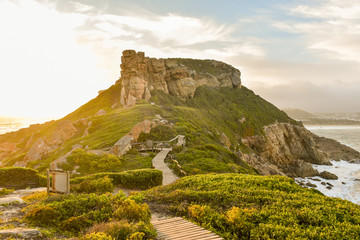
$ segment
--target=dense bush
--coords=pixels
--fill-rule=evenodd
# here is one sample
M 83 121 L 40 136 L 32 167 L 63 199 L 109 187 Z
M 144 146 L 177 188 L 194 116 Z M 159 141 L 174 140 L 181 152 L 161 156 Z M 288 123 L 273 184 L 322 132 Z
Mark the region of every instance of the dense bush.
M 168 126 L 164 125 L 157 125 L 156 127 L 151 129 L 149 133 L 145 133 L 143 132 L 140 134 L 138 139 L 137 142 L 145 142 L 146 140 L 161 141 L 167 141 L 177 136 L 177 134 L 176 130 Z
M 111 154 L 99 155 L 86 151 L 82 149 L 74 150 L 71 155 L 67 157 L 67 163 L 62 163 L 61 168 L 65 170 L 70 171 L 74 170 L 75 166 L 78 166 L 77 171 L 81 174 L 90 174 L 99 172 L 110 171 L 117 171 L 121 170 L 122 162 L 120 158 L 116 156 Z
M 99 224 L 105 224 L 113 221 L 120 222 L 125 226 L 131 226 L 132 231 L 127 232 L 120 229 L 113 228 L 113 231 L 122 232 L 124 238 L 120 239 L 126 239 L 136 232 L 143 233 L 143 235 L 150 235 L 152 227 L 150 223 L 151 214 L 149 209 L 146 204 L 139 203 L 132 199 L 128 198 L 122 193 L 115 194 L 117 195 L 107 194 L 100 195 L 92 194 L 69 195 L 55 196 L 48 199 L 33 202 L 24 210 L 25 214 L 25 221 L 31 225 L 47 228 L 71 236 L 82 234 L 90 228 Z M 111 231 L 107 231 L 97 228 L 97 232 L 104 232 L 112 237 Z
M 132 170 L 123 172 L 115 173 L 100 173 L 78 178 L 71 179 L 71 184 L 79 184 L 84 181 L 94 180 L 102 178 L 107 177 L 111 179 L 114 186 L 118 186 L 131 189 L 148 189 L 162 184 L 162 171 L 154 169 L 140 169 L 138 170 Z
M 83 181 L 78 184 L 71 185 L 71 192 L 80 193 L 92 193 L 103 194 L 109 192 L 113 192 L 114 187 L 112 183 L 112 179 L 111 179 L 107 176 L 105 176 L 105 177 L 97 179 L 87 179 Z
M 46 177 L 42 175 L 39 174 L 36 170 L 28 168 L 12 167 L 8 167 L 10 168 L 0 168 L 0 186 L 2 187 L 13 188 L 18 188 L 35 187 L 46 186 Z
M 360 233 L 360 206 L 344 200 L 324 196 L 318 191 L 300 187 L 290 178 L 278 176 L 259 176 L 236 174 L 209 174 L 186 177 L 170 185 L 148 190 L 144 195 L 147 201 L 160 203 L 166 206 L 165 210 L 172 211 L 178 215 L 182 215 L 210 230 L 218 233 L 226 239 L 359 239 Z
M 102 232 L 116 240 L 128 239 L 133 240 L 152 239 L 156 236 L 156 232 L 152 225 L 141 222 L 141 221 L 137 223 L 131 222 L 124 220 L 119 221 L 114 221 L 106 223 L 100 223 L 93 226 L 88 232 L 88 234 L 94 234 Z

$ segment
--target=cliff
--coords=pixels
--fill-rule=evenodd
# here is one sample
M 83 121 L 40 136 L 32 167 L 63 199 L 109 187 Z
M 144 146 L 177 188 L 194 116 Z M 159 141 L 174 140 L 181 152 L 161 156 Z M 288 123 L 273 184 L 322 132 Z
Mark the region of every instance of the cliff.
M 151 97 L 151 90 L 161 90 L 169 94 L 185 99 L 193 97 L 197 87 L 204 85 L 211 86 L 221 86 L 219 87 L 231 86 L 235 88 L 241 88 L 240 71 L 229 65 L 219 61 L 211 60 L 175 59 L 160 59 L 145 57 L 144 52 L 137 52 L 133 50 L 125 50 L 121 59 L 121 79 L 116 83 L 121 85 L 121 90 L 120 103 L 124 106 L 130 106 L 134 105 L 136 100 L 144 99 L 148 101 Z
M 264 129 L 265 135 L 257 135 L 242 139 L 243 143 L 250 147 L 256 154 L 244 155 L 246 162 L 260 171 L 264 175 L 271 175 L 276 174 L 281 175 L 285 175 L 293 177 L 305 177 L 314 176 L 320 174 L 310 164 L 331 165 L 331 164 L 327 155 L 317 147 L 314 141 L 312 133 L 303 127 L 285 123 L 280 123 L 267 126 Z

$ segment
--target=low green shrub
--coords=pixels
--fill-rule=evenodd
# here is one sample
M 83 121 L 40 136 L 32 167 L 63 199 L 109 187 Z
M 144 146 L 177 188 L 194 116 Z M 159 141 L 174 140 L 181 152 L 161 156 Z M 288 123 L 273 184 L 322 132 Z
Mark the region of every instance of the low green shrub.
M 202 226 L 221 235 L 225 239 L 359 239 L 360 229 L 360 206 L 345 200 L 327 197 L 316 191 L 299 186 L 292 179 L 281 176 L 261 176 L 238 174 L 209 174 L 185 177 L 171 185 L 154 188 L 140 194 L 149 202 L 154 202 L 177 215 L 181 215 Z
M 162 171 L 154 169 L 140 169 L 138 170 L 132 170 L 123 172 L 115 173 L 99 173 L 83 177 L 79 177 L 77 178 L 71 179 L 71 184 L 79 184 L 84 181 L 98 179 L 103 178 L 107 176 L 111 179 L 114 186 L 118 186 L 131 189 L 140 189 L 142 190 L 151 188 L 162 184 Z
M 0 168 L 0 186 L 2 187 L 19 189 L 29 187 L 42 187 L 46 186 L 46 177 L 42 175 L 39 174 L 36 170 L 28 168 L 14 167 L 9 167 L 5 168 Z
M 96 226 L 101 226 L 101 224 L 110 225 L 112 221 L 127 223 L 123 231 L 121 229 L 115 230 L 123 234 L 121 239 L 127 239 L 136 232 L 143 232 L 144 235 L 151 235 L 152 226 L 150 223 L 151 214 L 147 205 L 142 203 L 137 203 L 135 200 L 127 198 L 122 192 L 115 195 L 111 194 L 104 194 L 100 195 L 92 194 L 67 195 L 53 196 L 47 199 L 38 201 L 31 204 L 24 209 L 25 215 L 24 219 L 27 223 L 34 226 L 52 229 L 56 232 L 60 232 L 70 236 L 76 236 L 82 234 L 90 228 Z M 108 234 L 112 232 L 102 231 L 118 240 L 115 234 Z M 132 230 L 128 232 L 125 230 L 130 228 L 126 226 L 130 226 Z
M 147 223 L 141 222 L 137 223 L 131 222 L 124 220 L 119 221 L 113 221 L 106 223 L 100 223 L 93 226 L 87 233 L 90 234 L 103 233 L 117 240 L 126 239 L 135 240 L 150 239 L 154 239 L 156 236 L 156 232 L 152 225 Z
M 170 140 L 176 136 L 177 134 L 176 130 L 175 129 L 165 125 L 157 125 L 156 127 L 151 129 L 149 133 L 146 133 L 142 132 L 137 140 L 137 142 L 146 142 L 146 140 L 161 141 L 165 141 Z
M 112 179 L 111 179 L 107 176 L 105 176 L 105 177 L 97 179 L 88 179 L 83 181 L 78 184 L 71 185 L 71 192 L 80 193 L 92 193 L 103 194 L 109 192 L 113 192 L 114 187 L 112 183 Z
M 13 189 L 9 189 L 3 188 L 4 189 L 0 190 L 0 197 L 6 195 L 11 194 L 14 190 Z
M 114 238 L 102 232 L 95 232 L 87 234 L 84 236 L 79 238 L 79 240 L 115 240 Z
M 65 170 L 71 171 L 74 170 L 75 166 L 79 166 L 76 171 L 82 174 L 90 174 L 100 172 L 113 171 L 117 171 L 121 170 L 122 162 L 120 158 L 116 156 L 111 154 L 99 155 L 86 151 L 82 149 L 74 150 L 71 155 L 67 157 L 67 162 L 59 166 Z

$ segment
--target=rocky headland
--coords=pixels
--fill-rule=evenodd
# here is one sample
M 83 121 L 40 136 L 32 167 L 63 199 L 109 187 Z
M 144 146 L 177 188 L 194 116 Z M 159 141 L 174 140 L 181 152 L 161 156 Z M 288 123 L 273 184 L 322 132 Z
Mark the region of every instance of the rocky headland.
M 131 148 L 131 143 L 136 142 L 140 134 L 149 134 L 152 129 L 159 125 L 163 125 L 173 129 L 179 119 L 187 119 L 174 113 L 170 114 L 166 111 L 173 109 L 175 105 L 184 104 L 182 110 L 199 108 L 202 112 L 201 107 L 206 108 L 210 100 L 197 105 L 190 99 L 204 97 L 198 92 L 201 87 L 207 86 L 216 92 L 220 89 L 227 88 L 235 90 L 231 105 L 235 106 L 239 114 L 235 116 L 230 116 L 231 111 L 227 113 L 221 109 L 221 103 L 227 101 L 226 97 L 211 110 L 206 110 L 206 119 L 201 119 L 199 114 L 199 122 L 206 120 L 208 128 L 205 132 L 213 139 L 211 144 L 218 144 L 237 156 L 237 162 L 244 162 L 258 171 L 261 175 L 284 175 L 292 177 L 303 177 L 318 176 L 322 174 L 313 168 L 312 164 L 332 165 L 329 160 L 345 160 L 351 162 L 360 162 L 360 153 L 333 140 L 316 136 L 304 128 L 301 123 L 294 121 L 284 113 L 249 90 L 242 89 L 240 71 L 228 64 L 214 60 L 200 60 L 176 58 L 160 59 L 146 57 L 145 53 L 132 50 L 125 50 L 121 59 L 121 77 L 110 89 L 99 92 L 99 96 L 63 119 L 0 136 L 0 158 L 4 166 L 31 166 L 36 168 L 40 166 L 44 169 L 51 163 L 53 167 L 58 163 L 66 162 L 66 158 L 76 149 L 80 148 L 99 154 L 112 154 L 121 157 Z M 159 103 L 144 107 L 144 111 L 132 109 L 139 101 L 156 101 L 152 98 L 157 90 L 182 102 L 165 107 Z M 127 121 L 119 115 L 120 111 L 130 116 Z M 250 104 L 255 108 L 263 109 L 256 112 L 251 113 Z M 105 123 L 110 125 L 116 123 L 117 128 L 108 128 Z M 243 102 L 236 100 L 237 95 L 242 95 Z M 159 111 L 173 120 L 158 115 Z M 229 121 L 222 128 L 217 124 Z M 271 109 L 271 114 L 262 108 Z M 248 96 L 254 99 L 246 102 Z M 201 134 L 197 132 L 198 138 L 203 138 Z M 257 126 L 261 126 L 261 131 L 256 130 Z M 92 141 L 101 141 L 94 145 Z M 240 144 L 246 148 L 239 149 Z M 216 123 L 217 118 L 222 120 Z M 124 129 L 116 130 L 124 126 Z M 159 109 L 154 112 L 153 108 Z M 265 121 L 261 119 L 270 119 Z

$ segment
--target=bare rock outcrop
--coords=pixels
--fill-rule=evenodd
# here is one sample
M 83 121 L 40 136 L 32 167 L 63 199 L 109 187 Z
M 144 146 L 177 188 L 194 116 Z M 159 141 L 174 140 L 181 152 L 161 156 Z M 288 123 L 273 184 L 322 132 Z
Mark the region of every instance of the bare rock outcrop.
M 54 132 L 50 141 L 51 141 L 52 145 L 60 145 L 66 141 L 67 140 L 71 138 L 76 134 L 77 130 L 74 126 L 72 121 L 68 120 L 63 120 L 65 121 L 60 121 L 57 125 L 55 132 Z
M 343 144 L 342 144 L 335 140 L 323 137 L 320 137 L 314 134 L 314 136 L 313 137 L 317 147 L 323 151 L 327 153 L 329 158 L 337 161 L 342 160 L 354 163 L 360 163 L 360 153 L 357 151 Z
M 260 169 L 266 169 L 270 164 L 272 171 L 268 171 L 270 174 L 279 172 L 292 177 L 306 177 L 318 175 L 318 171 L 312 167 L 311 163 L 318 164 L 329 165 L 331 164 L 326 154 L 325 154 L 317 148 L 313 139 L 312 138 L 312 133 L 303 127 L 285 123 L 280 123 L 267 126 L 264 129 L 265 135 L 263 136 L 256 135 L 242 140 L 243 143 L 251 148 L 259 157 L 254 161 L 254 157 L 245 157 L 244 159 L 247 163 L 256 168 L 263 173 L 267 172 Z M 275 165 L 277 169 L 274 168 Z
M 121 59 L 121 79 L 116 83 L 122 85 L 120 103 L 124 106 L 130 106 L 135 104 L 136 100 L 142 99 L 149 100 L 151 96 L 150 90 L 161 90 L 172 95 L 174 95 L 184 99 L 193 97 L 197 87 L 204 85 L 215 86 L 231 86 L 235 88 L 240 88 L 241 84 L 240 71 L 225 63 L 213 60 L 172 59 L 160 59 L 145 57 L 144 52 L 137 52 L 133 50 L 125 50 Z
M 65 121 L 60 121 L 57 125 L 55 130 L 51 136 L 52 137 L 46 137 L 40 138 L 36 141 L 32 145 L 30 149 L 24 158 L 24 162 L 18 162 L 16 166 L 25 166 L 26 162 L 38 160 L 42 159 L 45 155 L 54 150 L 60 146 L 66 141 L 73 137 L 76 134 L 77 130 L 74 126 L 72 121 L 68 120 L 63 120 Z
M 36 161 L 34 160 L 40 159 L 48 153 L 52 151 L 53 149 L 44 139 L 40 138 L 35 142 L 27 153 L 24 159 L 25 162 L 32 161 Z
M 110 153 L 119 156 L 121 156 L 131 149 L 131 143 L 137 141 L 137 140 L 142 132 L 147 133 L 151 132 L 150 131 L 156 124 L 149 120 L 145 120 L 135 125 L 128 134 L 120 138 L 113 146 L 110 150 Z

